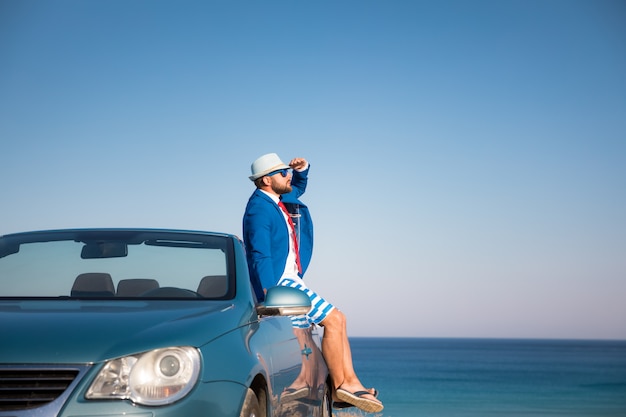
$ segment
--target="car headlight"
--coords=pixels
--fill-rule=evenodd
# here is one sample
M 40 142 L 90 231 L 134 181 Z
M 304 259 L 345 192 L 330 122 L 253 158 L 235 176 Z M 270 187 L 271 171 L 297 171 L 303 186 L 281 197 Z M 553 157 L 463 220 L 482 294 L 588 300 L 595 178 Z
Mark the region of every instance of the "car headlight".
M 177 401 L 189 393 L 198 379 L 200 368 L 200 356 L 196 348 L 190 347 L 173 347 L 150 351 L 140 354 L 123 357 L 108 361 L 98 374 L 86 394 L 86 399 L 128 399 L 138 404 L 155 406 L 167 404 Z

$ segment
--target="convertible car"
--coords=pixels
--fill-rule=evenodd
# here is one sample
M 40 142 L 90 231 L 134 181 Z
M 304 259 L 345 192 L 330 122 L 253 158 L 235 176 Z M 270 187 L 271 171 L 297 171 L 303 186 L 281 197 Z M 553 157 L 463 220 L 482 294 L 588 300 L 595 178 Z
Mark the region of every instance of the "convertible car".
M 17 233 L 0 237 L 0 416 L 93 416 L 166 417 L 331 416 L 331 396 L 328 372 L 320 351 L 320 337 L 316 329 L 300 330 L 293 329 L 289 316 L 302 314 L 310 309 L 310 301 L 302 292 L 284 287 L 270 288 L 262 302 L 257 301 L 250 283 L 242 242 L 234 235 L 191 231 L 140 229 L 75 229 Z

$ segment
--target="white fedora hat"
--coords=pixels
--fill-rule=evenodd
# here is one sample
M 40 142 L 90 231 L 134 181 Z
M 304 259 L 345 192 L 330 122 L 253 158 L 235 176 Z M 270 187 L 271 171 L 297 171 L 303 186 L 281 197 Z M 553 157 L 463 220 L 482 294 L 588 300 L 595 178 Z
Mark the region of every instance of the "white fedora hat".
M 274 171 L 285 169 L 290 169 L 290 167 L 284 163 L 282 161 L 276 153 L 270 153 L 264 155 L 260 157 L 252 163 L 251 167 L 251 171 L 252 175 L 248 177 L 253 181 L 259 178 L 264 176 Z

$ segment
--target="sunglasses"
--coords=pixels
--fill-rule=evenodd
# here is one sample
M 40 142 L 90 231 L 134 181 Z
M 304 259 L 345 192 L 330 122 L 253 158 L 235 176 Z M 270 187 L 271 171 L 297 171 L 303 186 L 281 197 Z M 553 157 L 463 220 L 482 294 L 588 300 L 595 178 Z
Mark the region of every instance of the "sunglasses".
M 291 170 L 289 169 L 281 169 L 267 174 L 267 176 L 272 176 L 276 174 L 280 173 L 282 177 L 287 177 Z

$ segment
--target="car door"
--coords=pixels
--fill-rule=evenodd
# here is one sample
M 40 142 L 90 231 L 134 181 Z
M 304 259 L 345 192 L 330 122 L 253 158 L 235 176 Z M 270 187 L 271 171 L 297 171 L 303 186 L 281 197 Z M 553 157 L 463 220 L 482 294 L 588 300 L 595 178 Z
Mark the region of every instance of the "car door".
M 302 416 L 319 415 L 318 411 L 324 398 L 326 370 L 319 347 L 316 341 L 317 333 L 313 332 L 314 328 L 304 329 L 293 328 L 290 319 L 286 317 L 263 317 L 262 326 L 266 330 L 266 336 L 270 346 L 271 393 L 270 397 L 275 416 Z

